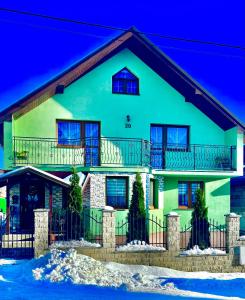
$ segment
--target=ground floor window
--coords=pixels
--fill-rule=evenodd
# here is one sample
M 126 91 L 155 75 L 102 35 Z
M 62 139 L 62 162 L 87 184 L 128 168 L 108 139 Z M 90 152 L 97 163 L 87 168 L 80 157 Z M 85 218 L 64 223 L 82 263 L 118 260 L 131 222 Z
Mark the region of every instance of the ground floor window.
M 128 208 L 128 178 L 124 177 L 107 177 L 106 180 L 106 204 L 107 206 L 111 206 L 117 209 L 123 209 Z
M 178 198 L 179 208 L 192 208 L 195 202 L 195 194 L 198 189 L 203 189 L 203 182 L 195 182 L 185 181 L 182 181 L 178 182 Z
M 155 179 L 151 179 L 150 182 L 150 190 L 149 207 L 150 209 L 154 209 L 158 208 L 157 205 L 158 207 L 157 200 L 157 181 Z

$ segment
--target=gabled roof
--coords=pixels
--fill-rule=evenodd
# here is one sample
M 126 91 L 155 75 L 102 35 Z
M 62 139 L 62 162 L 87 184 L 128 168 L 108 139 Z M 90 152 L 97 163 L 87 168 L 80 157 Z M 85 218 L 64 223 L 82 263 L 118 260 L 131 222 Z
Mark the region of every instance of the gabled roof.
M 0 175 L 0 187 L 6 185 L 8 179 L 13 177 L 28 173 L 31 173 L 43 178 L 47 180 L 55 183 L 61 186 L 68 188 L 71 185 L 67 181 L 49 173 L 36 168 L 31 166 L 23 166 L 25 167 L 21 167 Z
M 16 117 L 20 116 L 55 95 L 57 86 L 62 85 L 66 87 L 123 49 L 128 48 L 165 80 L 185 97 L 186 101 L 191 103 L 204 113 L 219 126 L 224 130 L 237 126 L 244 130 L 244 124 L 240 121 L 230 112 L 216 99 L 203 88 L 189 75 L 158 48 L 154 45 L 144 36 L 138 32 L 136 28 L 131 28 L 109 42 L 65 71 L 25 97 L 21 99 L 0 113 L 0 123 L 6 120 L 11 120 L 12 114 Z

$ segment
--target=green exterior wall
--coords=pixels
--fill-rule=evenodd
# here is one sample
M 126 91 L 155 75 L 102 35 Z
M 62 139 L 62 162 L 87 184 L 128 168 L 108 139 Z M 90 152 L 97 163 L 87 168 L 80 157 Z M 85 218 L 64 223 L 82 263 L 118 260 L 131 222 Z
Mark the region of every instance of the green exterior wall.
M 230 179 L 217 179 L 215 180 L 211 178 L 198 178 L 198 181 L 204 181 L 204 186 L 206 205 L 208 208 L 208 217 L 215 220 L 220 224 L 225 224 L 225 219 L 224 215 L 230 212 Z M 187 225 L 191 217 L 192 209 L 178 209 L 178 181 L 196 181 L 197 179 L 193 178 L 169 177 L 165 177 L 164 184 L 164 213 L 166 214 L 171 211 L 176 211 L 180 215 L 181 221 L 181 226 Z

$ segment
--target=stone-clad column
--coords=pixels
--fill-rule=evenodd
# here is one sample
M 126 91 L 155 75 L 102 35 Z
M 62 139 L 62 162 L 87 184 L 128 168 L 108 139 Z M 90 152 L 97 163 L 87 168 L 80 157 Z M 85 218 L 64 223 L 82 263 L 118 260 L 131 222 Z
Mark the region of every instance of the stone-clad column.
M 174 212 L 169 212 L 171 213 L 167 214 L 167 250 L 172 251 L 179 251 L 180 249 L 180 218 L 178 214 Z
M 109 248 L 114 250 L 116 245 L 115 228 L 115 212 L 116 212 L 113 208 L 111 209 L 104 209 L 103 212 L 103 247 L 105 248 Z
M 230 213 L 230 214 L 225 215 L 226 219 L 226 243 L 227 251 L 230 253 L 234 253 L 234 247 L 237 243 L 240 233 L 240 216 L 234 213 Z
M 49 231 L 48 220 L 49 209 L 35 209 L 34 212 L 34 257 L 38 257 L 43 254 L 45 250 L 47 250 L 49 245 L 48 244 Z

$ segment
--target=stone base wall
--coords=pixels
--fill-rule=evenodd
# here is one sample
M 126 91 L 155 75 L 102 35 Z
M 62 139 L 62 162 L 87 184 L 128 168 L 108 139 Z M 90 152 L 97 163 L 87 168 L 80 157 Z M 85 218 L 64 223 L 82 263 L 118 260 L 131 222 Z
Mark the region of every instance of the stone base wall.
M 165 267 L 183 271 L 197 272 L 197 271 L 220 272 L 245 272 L 245 266 L 239 266 L 239 257 L 236 255 L 208 256 L 187 256 L 179 256 L 178 252 L 172 252 L 168 251 L 164 252 L 121 252 L 111 251 L 111 249 L 107 249 L 81 248 L 76 248 L 77 252 L 81 254 L 89 256 L 97 260 L 104 261 L 109 261 L 126 264 L 135 264 L 153 266 Z
M 104 208 L 106 205 L 106 178 L 107 176 L 120 177 L 128 177 L 129 187 L 129 200 L 130 200 L 132 196 L 133 184 L 135 180 L 136 175 L 131 173 L 116 173 L 110 172 L 112 173 L 92 173 L 90 174 L 90 178 L 83 190 L 83 205 L 87 207 L 96 208 Z M 145 197 L 147 200 L 149 197 L 149 184 L 146 183 L 149 181 L 149 176 L 144 173 L 141 174 Z

